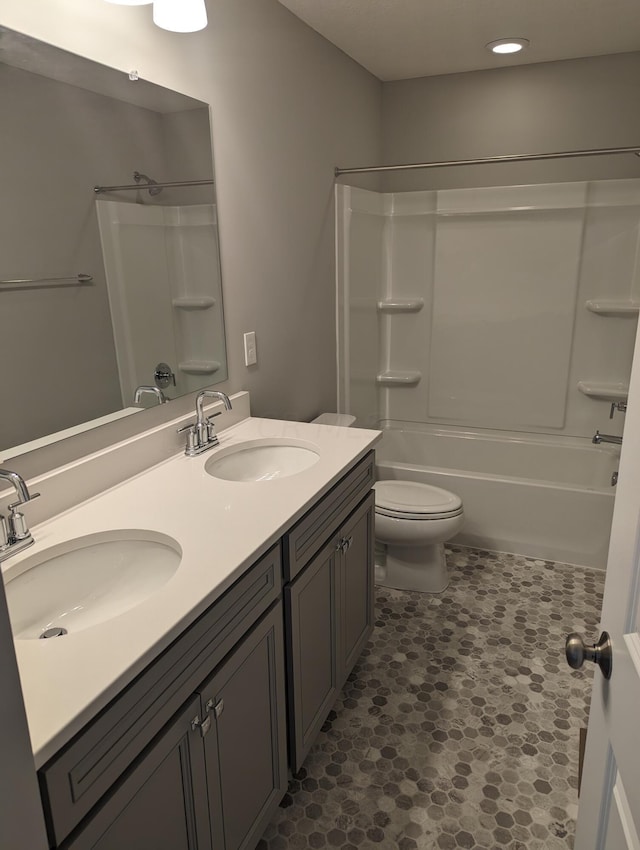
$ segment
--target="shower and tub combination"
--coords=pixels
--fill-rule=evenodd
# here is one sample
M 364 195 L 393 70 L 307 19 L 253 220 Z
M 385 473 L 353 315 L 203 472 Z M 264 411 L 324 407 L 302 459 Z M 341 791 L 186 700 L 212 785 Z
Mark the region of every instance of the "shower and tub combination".
M 630 179 L 412 192 L 374 192 L 343 185 L 337 186 L 339 410 L 355 415 L 357 425 L 383 428 L 384 434 L 377 456 L 379 482 L 410 482 L 455 494 L 465 521 L 452 531 L 454 543 L 605 569 L 625 409 L 640 299 L 640 180 Z M 593 439 L 599 430 L 612 432 L 604 440 Z

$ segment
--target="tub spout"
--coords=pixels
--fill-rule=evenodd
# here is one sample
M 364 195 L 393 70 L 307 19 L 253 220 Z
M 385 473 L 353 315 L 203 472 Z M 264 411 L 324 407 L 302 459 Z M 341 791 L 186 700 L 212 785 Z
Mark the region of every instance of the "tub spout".
M 597 445 L 601 443 L 608 443 L 618 445 L 622 445 L 622 437 L 612 435 L 604 434 L 600 434 L 598 429 L 592 439 L 592 443 Z

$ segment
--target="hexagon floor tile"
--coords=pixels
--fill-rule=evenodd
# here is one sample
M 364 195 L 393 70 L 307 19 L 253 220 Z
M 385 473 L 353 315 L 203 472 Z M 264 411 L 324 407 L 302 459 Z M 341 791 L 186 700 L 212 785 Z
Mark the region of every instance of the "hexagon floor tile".
M 323 730 L 257 847 L 261 850 L 341 848 L 349 850 L 561 850 L 572 847 L 577 803 L 578 729 L 586 724 L 592 671 L 571 671 L 565 663 L 563 647 L 566 634 L 575 630 L 597 638 L 604 572 L 550 562 L 459 547 L 447 547 L 451 584 L 441 595 L 431 595 L 376 588 L 376 628 L 367 647 L 324 726 Z

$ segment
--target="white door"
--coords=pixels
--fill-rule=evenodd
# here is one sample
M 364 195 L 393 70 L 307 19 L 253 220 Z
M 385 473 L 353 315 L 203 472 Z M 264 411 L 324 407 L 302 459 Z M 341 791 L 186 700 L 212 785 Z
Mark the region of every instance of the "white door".
M 640 850 L 640 375 L 640 334 L 637 335 L 630 391 L 630 403 L 626 419 L 609 554 L 601 625 L 610 635 L 613 648 L 612 677 L 607 681 L 599 670 L 595 670 L 585 763 L 579 807 L 575 850 Z M 585 642 L 594 643 L 599 635 L 585 636 Z

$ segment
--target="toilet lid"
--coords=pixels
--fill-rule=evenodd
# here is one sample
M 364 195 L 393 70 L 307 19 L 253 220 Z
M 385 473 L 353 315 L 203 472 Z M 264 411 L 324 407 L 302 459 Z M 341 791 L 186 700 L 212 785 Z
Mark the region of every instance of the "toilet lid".
M 437 515 L 441 517 L 447 515 L 460 513 L 462 506 L 462 501 L 460 497 L 450 492 L 440 488 L 416 482 L 391 480 L 377 482 L 374 486 L 375 492 L 376 508 L 381 508 L 385 513 L 392 514 L 431 516 Z

